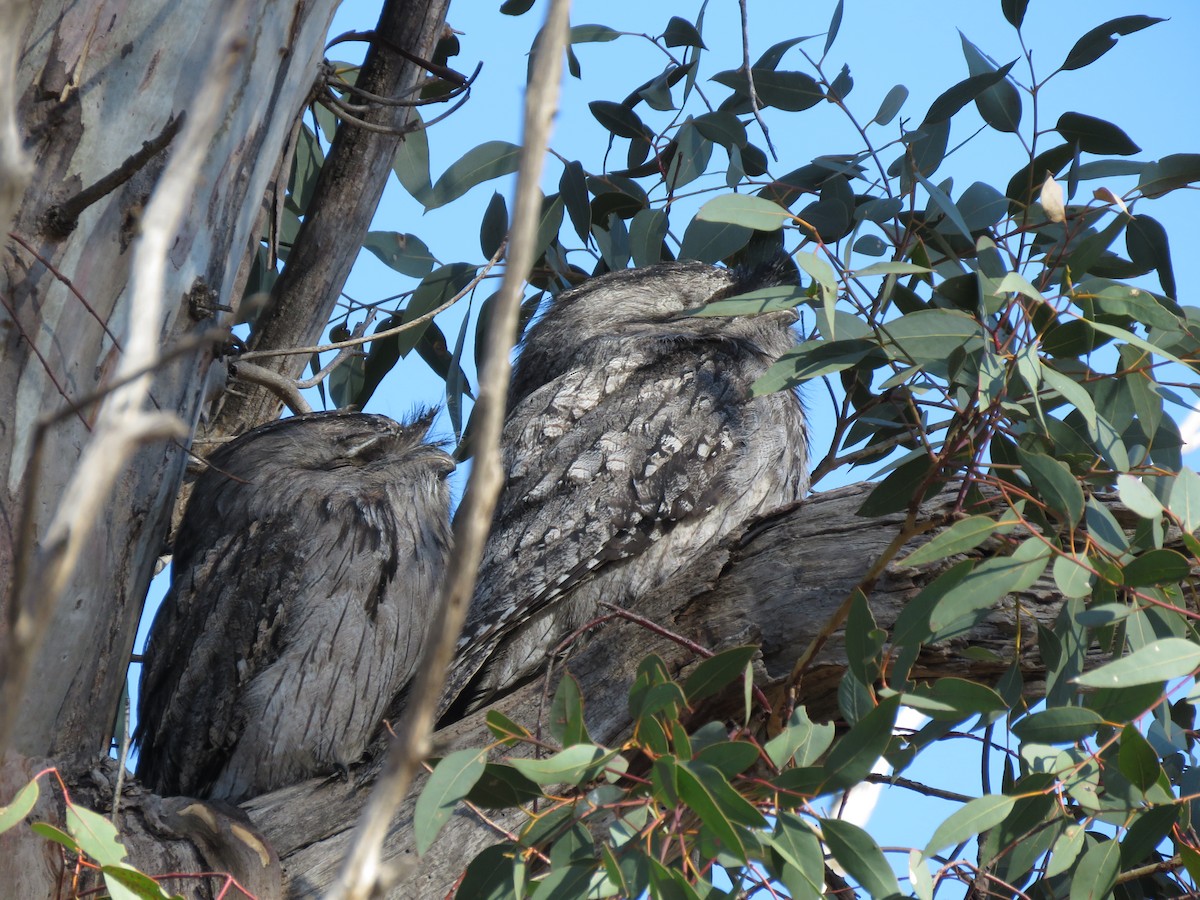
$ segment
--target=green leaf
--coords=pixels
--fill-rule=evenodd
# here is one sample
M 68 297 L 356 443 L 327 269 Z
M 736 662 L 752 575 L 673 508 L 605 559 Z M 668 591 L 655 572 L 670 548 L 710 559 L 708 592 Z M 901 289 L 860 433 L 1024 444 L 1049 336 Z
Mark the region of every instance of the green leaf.
M 988 90 L 1004 80 L 1016 61 L 1015 60 L 998 69 L 988 67 L 988 70 L 972 75 L 949 88 L 935 99 L 926 114 L 923 124 L 931 124 L 950 119 L 966 105 Z
M 777 814 L 775 831 L 767 837 L 768 843 L 794 871 L 801 884 L 796 885 L 785 871 L 784 881 L 794 897 L 800 896 L 818 900 L 824 896 L 824 859 L 819 840 L 805 821 L 796 815 L 786 812 Z
M 550 709 L 549 728 L 552 736 L 564 746 L 591 741 L 583 717 L 583 699 L 578 682 L 570 672 L 565 672 L 555 693 Z
M 1067 871 L 1074 863 L 1084 848 L 1086 832 L 1082 825 L 1072 824 L 1065 827 L 1062 834 L 1056 839 L 1051 850 L 1051 857 L 1046 869 L 1046 877 L 1049 878 Z
M 601 24 L 585 24 L 570 27 L 569 43 L 573 44 L 582 43 L 592 43 L 611 42 L 622 36 L 621 32 Z
M 894 695 L 883 700 L 846 733 L 834 746 L 830 752 L 825 764 L 830 786 L 837 788 L 848 788 L 862 781 L 882 755 L 890 740 L 900 701 L 900 695 Z
M 36 779 L 30 782 L 19 790 L 11 803 L 6 806 L 0 808 L 0 833 L 7 831 L 26 817 L 36 804 L 39 794 L 39 786 Z
M 721 741 L 702 748 L 694 757 L 697 761 L 713 767 L 728 779 L 742 773 L 759 759 L 759 751 L 756 745 L 747 741 Z
M 938 602 L 930 614 L 929 623 L 934 634 L 955 629 L 973 622 L 974 614 L 990 608 L 1003 597 L 1027 589 L 1038 579 L 1047 566 L 1051 550 L 1043 541 L 1032 537 L 1025 540 L 1011 556 L 988 559 L 979 564 L 956 586 L 950 589 Z
M 1191 469 L 1185 468 L 1176 476 L 1170 492 L 1168 507 L 1170 512 L 1179 519 L 1181 527 L 1185 532 L 1194 533 L 1200 526 L 1200 477 Z
M 995 690 L 981 683 L 954 677 L 943 677 L 926 686 L 922 685 L 913 692 L 901 695 L 903 704 L 919 711 L 934 719 L 959 722 L 973 715 L 982 715 L 987 721 L 996 718 L 995 714 L 1007 711 L 1007 705 L 1004 700 Z
M 765 744 L 764 749 L 776 768 L 782 769 L 790 763 L 803 767 L 813 765 L 828 748 L 834 739 L 835 729 L 832 723 L 817 725 L 811 721 L 804 707 L 800 706 L 794 710 L 786 727 L 778 734 Z
M 1089 596 L 1091 592 L 1093 575 L 1085 558 L 1069 554 L 1054 557 L 1053 574 L 1056 585 L 1061 593 L 1068 597 L 1080 598 Z
M 1125 584 L 1132 587 L 1175 584 L 1187 578 L 1191 571 L 1190 563 L 1183 555 L 1174 550 L 1162 548 L 1147 551 L 1126 564 L 1122 571 Z
M 512 758 L 507 761 L 523 775 L 538 784 L 545 785 L 559 784 L 578 785 L 587 777 L 592 776 L 601 762 L 614 753 L 592 744 L 580 743 L 564 749 L 545 759 Z
M 599 100 L 588 103 L 589 109 L 600 124 L 608 131 L 616 136 L 631 139 L 649 137 L 652 133 L 646 127 L 633 109 L 623 104 L 610 101 Z
M 686 800 L 688 795 L 684 773 L 688 773 L 704 786 L 707 792 L 719 805 L 724 814 L 737 824 L 756 829 L 767 827 L 767 821 L 763 814 L 731 786 L 726 777 L 719 769 L 699 759 L 680 763 L 680 793 Z
M 805 342 L 788 351 L 765 372 L 752 386 L 752 396 L 760 396 L 793 387 L 813 378 L 855 367 L 866 357 L 876 351 L 877 346 L 873 341 L 864 339 L 852 339 L 841 341 L 831 341 L 817 340 Z
M 483 773 L 485 767 L 486 749 L 464 749 L 450 754 L 438 763 L 421 793 L 416 804 L 413 821 L 417 851 L 421 856 L 427 851 L 458 804 L 473 788 Z
M 741 225 L 709 222 L 694 217 L 686 228 L 678 255 L 680 259 L 695 259 L 703 262 L 716 263 L 732 255 L 747 245 L 754 231 Z
M 974 239 L 970 229 L 957 206 L 943 190 L 932 182 L 923 173 L 920 167 L 913 169 L 913 175 L 925 189 L 933 202 L 947 217 L 950 222 L 958 229 L 959 233 L 969 241 L 973 243 Z
M 1076 677 L 1076 683 L 1090 687 L 1122 687 L 1161 682 L 1189 675 L 1200 665 L 1200 647 L 1183 638 L 1165 638 L 1153 641 L 1128 655 Z
M 149 876 L 128 865 L 106 865 L 101 867 L 105 882 L 112 900 L 123 900 L 127 896 L 149 900 L 166 900 L 170 897 L 160 885 Z
M 1131 218 L 1126 231 L 1126 247 L 1131 261 L 1142 268 L 1153 269 L 1157 272 L 1163 292 L 1169 297 L 1177 297 L 1178 293 L 1172 265 L 1168 237 L 1165 229 L 1160 222 L 1150 216 L 1139 214 Z
M 667 47 L 688 46 L 706 49 L 697 27 L 692 23 L 678 16 L 672 16 L 663 34 L 664 43 Z
M 1070 886 L 1069 900 L 1102 900 L 1110 896 L 1118 874 L 1120 861 L 1120 851 L 1119 842 L 1115 840 L 1105 840 L 1092 845 L 1084 853 L 1076 867 Z
M 972 799 L 950 816 L 938 826 L 923 852 L 924 857 L 929 858 L 944 849 L 965 841 L 974 836 L 1001 823 L 1011 810 L 1015 801 L 1013 797 L 992 794 Z
M 60 844 L 72 852 L 79 853 L 81 848 L 75 839 L 65 832 L 48 823 L 40 822 L 34 822 L 29 826 L 32 831 L 42 837 Z
M 782 285 L 774 287 L 763 288 L 709 303 L 692 313 L 698 316 L 712 317 L 717 316 L 754 315 L 794 308 L 804 302 L 807 296 L 798 286 Z
M 532 733 L 524 727 L 518 724 L 500 712 L 494 709 L 487 712 L 486 719 L 487 727 L 497 739 L 510 743 L 514 743 L 520 740 L 532 737 Z
M 575 231 L 582 241 L 587 241 L 591 227 L 591 209 L 585 173 L 581 164 L 577 160 L 564 163 L 559 182 L 559 193 Z M 485 256 L 492 256 L 485 251 Z
M 1071 527 L 1076 526 L 1084 514 L 1085 500 L 1082 489 L 1074 476 L 1065 464 L 1044 454 L 1028 452 L 1018 448 L 1017 452 L 1023 471 L 1046 503 Z
M 631 255 L 635 266 L 646 266 L 656 264 L 662 260 L 663 241 L 667 232 L 667 218 L 663 210 L 651 209 L 642 209 L 635 214 L 629 224 L 629 241 Z
M 987 515 L 976 515 L 957 522 L 906 557 L 899 560 L 899 564 L 907 566 L 920 566 L 953 555 L 970 551 L 981 544 L 998 531 L 1003 533 L 1011 529 L 1016 523 L 1015 519 L 1005 519 L 997 521 Z
M 1061 68 L 1071 70 L 1082 68 L 1097 60 L 1116 45 L 1117 40 L 1113 35 L 1128 35 L 1165 20 L 1161 18 L 1139 15 L 1120 17 L 1110 20 L 1084 34 L 1070 50 Z
M 74 804 L 68 804 L 66 812 L 66 823 L 68 832 L 75 838 L 81 851 L 95 861 L 103 865 L 117 865 L 123 863 L 126 857 L 126 849 L 121 843 L 116 828 L 108 819 L 93 811 Z
M 852 274 L 857 278 L 879 275 L 907 275 L 931 273 L 933 270 L 927 267 L 903 262 L 881 262 L 872 264 L 860 270 L 855 270 Z
M 844 0 L 838 0 L 834 10 L 826 36 L 826 40 L 824 46 L 822 56 L 826 55 L 832 46 L 840 29 L 842 21 L 844 9 Z
M 887 323 L 881 327 L 885 343 L 884 347 L 892 358 L 916 364 L 943 363 L 955 350 L 973 340 L 978 340 L 981 333 L 979 322 L 972 317 L 954 310 L 919 310 Z
M 506 203 L 503 195 L 495 191 L 481 219 L 480 232 L 480 244 L 483 255 L 489 259 L 493 257 L 499 249 L 507 236 L 509 225 L 509 218 Z
M 416 278 L 423 278 L 432 271 L 435 260 L 427 245 L 416 235 L 384 231 L 372 231 L 367 234 L 362 246 L 391 268 L 405 275 Z
M 509 842 L 504 842 L 486 848 L 478 853 L 467 866 L 456 895 L 473 900 L 517 900 L 514 883 L 514 858 L 519 852 L 517 846 Z
M 1200 181 L 1200 154 L 1192 153 L 1182 153 L 1169 155 L 1146 166 L 1142 173 L 1137 187 L 1143 195 L 1149 198 L 1159 197 L 1181 187 Z
M 1013 27 L 1019 31 L 1022 25 L 1027 8 L 1029 0 L 1001 0 L 1002 11 L 1006 19 Z
M 448 167 L 435 184 L 425 205 L 427 209 L 439 208 L 459 198 L 474 186 L 489 180 L 514 173 L 517 169 L 521 147 L 504 141 L 488 141 L 473 148 Z
M 1104 724 L 1103 719 L 1094 711 L 1079 707 L 1056 707 L 1043 710 L 1024 717 L 1012 726 L 1012 731 L 1022 742 L 1047 744 L 1074 743 L 1094 734 L 1098 728 Z
M 756 92 L 761 102 L 766 106 L 790 112 L 797 112 L 809 109 L 825 98 L 824 92 L 814 78 L 806 73 L 797 71 L 784 71 L 754 68 L 753 72 Z
M 427 207 L 432 191 L 430 172 L 428 137 L 424 127 L 417 127 L 415 131 L 407 134 L 401 139 L 392 163 L 392 168 L 401 184 L 412 197 Z M 420 118 L 414 113 L 414 125 L 421 126 Z
M 896 877 L 879 847 L 867 832 L 852 823 L 837 819 L 819 819 L 823 836 L 832 855 L 842 868 L 856 880 L 875 900 L 881 900 L 901 893 Z
M 1141 148 L 1137 145 L 1117 126 L 1104 120 L 1075 112 L 1065 112 L 1060 117 L 1055 127 L 1064 140 L 1073 143 L 1077 143 L 1082 150 L 1089 153 L 1106 155 L 1110 154 L 1124 156 L 1131 155 L 1139 152 Z
M 881 125 L 887 125 L 899 112 L 907 98 L 909 93 L 908 89 L 903 85 L 897 84 L 886 95 L 872 121 Z
M 1141 791 L 1147 791 L 1163 776 L 1163 770 L 1159 763 L 1158 755 L 1148 742 L 1133 724 L 1129 722 L 1122 730 L 1118 754 L 1119 767 L 1122 775 Z
M 744 147 L 748 139 L 745 127 L 739 119 L 731 113 L 726 111 L 715 111 L 696 116 L 693 120 L 693 124 L 704 137 L 727 148 L 736 147 Z
M 709 828 L 722 843 L 727 851 L 734 855 L 740 862 L 745 863 L 747 859 L 746 849 L 738 831 L 717 802 L 710 790 L 712 785 L 703 781 L 685 766 L 675 766 L 680 797 L 697 816 L 705 826 Z
M 306 124 L 302 124 L 299 134 L 293 158 L 289 190 L 292 199 L 300 210 L 307 211 L 324 161 L 324 156 L 316 136 Z
M 1118 495 L 1122 504 L 1143 518 L 1155 520 L 1162 515 L 1163 507 L 1159 501 L 1145 484 L 1136 476 L 1123 473 L 1117 476 Z
M 975 98 L 976 106 L 985 122 L 994 129 L 1001 132 L 1014 133 L 1018 130 L 1022 113 L 1022 105 L 1019 91 L 1010 80 L 1004 78 L 985 89 Z M 996 65 L 960 32 L 960 39 L 970 74 L 974 76 L 982 75 L 996 71 Z
M 510 808 L 543 798 L 540 788 L 509 765 L 488 763 L 479 779 L 465 798 L 469 802 L 482 807 L 496 809 Z
M 754 195 L 731 193 L 718 196 L 708 201 L 701 207 L 696 216 L 700 220 L 712 222 L 733 224 L 760 231 L 772 231 L 779 230 L 784 222 L 792 218 L 792 214 L 777 204 Z
M 727 649 L 712 657 L 701 662 L 685 681 L 684 689 L 689 705 L 717 693 L 741 675 L 746 665 L 760 650 L 755 644 Z

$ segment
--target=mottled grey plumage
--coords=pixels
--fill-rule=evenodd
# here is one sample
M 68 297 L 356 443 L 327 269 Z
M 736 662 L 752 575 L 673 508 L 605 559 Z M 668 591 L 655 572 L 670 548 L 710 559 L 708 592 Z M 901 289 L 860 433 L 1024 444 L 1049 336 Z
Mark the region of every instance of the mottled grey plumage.
M 503 441 L 506 480 L 444 703 L 475 706 L 498 688 L 535 672 L 553 644 L 596 615 L 600 599 L 627 606 L 657 587 L 754 516 L 799 499 L 807 488 L 807 439 L 803 408 L 791 390 L 750 400 L 750 386 L 794 341 L 794 311 L 778 312 L 755 317 L 694 317 L 687 312 L 722 297 L 790 280 L 781 266 L 744 273 L 684 262 L 608 274 L 560 295 L 528 333 L 515 368 Z
M 247 433 L 211 455 L 208 469 L 197 481 L 176 539 L 171 588 L 153 623 L 144 658 L 139 705 L 139 778 L 158 794 L 196 796 L 233 802 L 352 763 L 361 756 L 388 703 L 413 673 L 434 614 L 449 540 L 449 456 L 424 440 L 429 417 L 405 426 L 383 416 L 352 413 L 320 413 L 277 421 Z

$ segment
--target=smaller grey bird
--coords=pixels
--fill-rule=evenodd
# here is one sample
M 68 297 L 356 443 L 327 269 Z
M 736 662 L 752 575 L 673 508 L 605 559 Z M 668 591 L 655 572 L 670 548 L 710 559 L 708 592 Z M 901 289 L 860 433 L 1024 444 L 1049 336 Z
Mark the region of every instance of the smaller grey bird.
M 198 479 L 176 539 L 171 588 L 155 618 L 144 657 L 136 739 L 140 747 L 137 774 L 155 793 L 237 801 L 349 765 L 362 756 L 388 703 L 413 674 L 433 618 L 450 539 L 448 474 L 454 467 L 449 455 L 425 441 L 431 415 L 403 425 L 383 416 L 340 412 L 306 415 L 277 421 L 249 432 L 212 454 L 207 471 Z

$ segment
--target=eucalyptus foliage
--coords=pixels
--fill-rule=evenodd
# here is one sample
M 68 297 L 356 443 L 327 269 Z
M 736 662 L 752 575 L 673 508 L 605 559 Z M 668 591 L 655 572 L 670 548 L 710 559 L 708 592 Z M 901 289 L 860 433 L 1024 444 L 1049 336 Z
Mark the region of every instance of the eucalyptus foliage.
M 716 897 L 763 887 L 816 898 L 834 877 L 828 859 L 867 895 L 932 897 L 947 880 L 977 881 L 980 890 L 1040 897 L 1179 896 L 1200 876 L 1200 845 L 1191 815 L 1200 780 L 1193 753 L 1195 676 L 1200 660 L 1190 579 L 1200 553 L 1200 477 L 1182 467 L 1178 416 L 1197 391 L 1200 309 L 1181 305 L 1166 230 L 1152 215 L 1153 200 L 1200 183 L 1200 153 L 1143 161 L 1123 128 L 1088 111 L 1039 108 L 1041 90 L 1135 41 L 1150 42 L 1162 19 L 1130 14 L 1086 30 L 1062 60 L 1048 65 L 1019 39 L 1027 2 L 1001 0 L 1011 32 L 978 45 L 963 37 L 963 78 L 919 111 L 901 83 L 865 111 L 835 48 L 843 4 L 821 35 L 781 39 L 745 68 L 706 51 L 703 19 L 664 15 L 652 42 L 665 60 L 660 74 L 639 84 L 596 79 L 590 112 L 608 139 L 592 159 L 559 161 L 558 190 L 546 195 L 528 307 L 592 274 L 675 258 L 752 266 L 786 252 L 803 272 L 800 285 L 726 299 L 696 315 L 748 314 L 798 306 L 805 326 L 796 345 L 754 387 L 763 394 L 811 384 L 809 404 L 832 398 L 835 427 L 816 470 L 817 481 L 843 465 L 882 467 L 860 516 L 906 511 L 948 484 L 961 485 L 951 525 L 904 561 L 945 569 L 913 599 L 890 635 L 874 627 L 865 593 L 850 599 L 842 728 L 812 722 L 801 707 L 765 735 L 756 729 L 748 647 L 720 653 L 679 684 L 655 657 L 645 660 L 628 694 L 634 731 L 619 747 L 590 740 L 578 688 L 568 675 L 557 688 L 547 736 L 491 713 L 492 747 L 449 755 L 436 766 L 416 813 L 417 846 L 427 848 L 458 802 L 528 809 L 528 825 L 468 864 L 460 897 Z M 867 830 L 821 813 L 831 795 L 861 783 L 882 754 L 901 774 L 923 751 L 952 732 L 979 734 L 983 770 L 999 765 L 1004 777 L 938 824 L 907 857 L 883 852 Z M 911 677 L 919 649 L 970 630 L 1000 601 L 1050 573 L 1066 601 L 1056 625 L 1038 634 L 1047 680 L 1032 696 L 1015 665 L 994 685 Z M 375 231 L 364 247 L 419 286 L 379 329 L 428 314 L 461 293 L 502 246 L 509 215 L 498 193 L 479 224 L 480 261 L 439 265 L 418 235 Z M 374 344 L 331 385 L 336 403 L 364 403 L 399 358 L 416 349 L 445 381 L 454 428 L 463 430 L 465 328 L 487 329 L 487 301 L 452 342 L 434 324 Z M 455 202 L 472 187 L 515 171 L 516 147 L 484 140 L 434 178 L 424 133 L 408 137 L 393 164 L 399 183 L 429 210 Z M 857 152 L 776 159 L 759 119 L 795 127 L 820 103 L 839 107 L 862 137 Z M 940 175 L 958 114 L 970 108 L 1015 148 L 1012 167 L 964 185 Z M 689 713 L 701 699 L 742 679 L 743 721 L 701 724 Z M 316 130 L 301 137 L 288 209 L 301 216 L 321 150 Z M 572 28 L 573 45 L 645 39 L 595 23 Z M 901 705 L 930 717 L 914 735 L 892 734 Z M 1085 673 L 1084 651 L 1098 644 L 1112 661 Z M 1114 491 L 1130 515 L 1118 520 L 1097 497 Z M 697 193 L 704 202 L 690 219 L 678 211 Z M 532 3 L 509 1 L 503 10 L 518 16 Z M 537 749 L 533 759 L 509 751 L 520 743 Z M 1021 47 L 1011 62 L 989 54 Z

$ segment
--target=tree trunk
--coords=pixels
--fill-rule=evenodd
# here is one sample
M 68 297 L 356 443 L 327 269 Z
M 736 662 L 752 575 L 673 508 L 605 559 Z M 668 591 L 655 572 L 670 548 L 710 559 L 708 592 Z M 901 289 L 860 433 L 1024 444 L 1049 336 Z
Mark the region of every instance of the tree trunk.
M 260 203 L 295 118 L 313 83 L 336 0 L 224 3 L 201 0 L 131 6 L 99 0 L 83 3 L 54 0 L 38 4 L 26 28 L 18 79 L 21 90 L 18 113 L 33 171 L 3 250 L 4 325 L 0 358 L 0 407 L 6 410 L 0 438 L 0 465 L 4 474 L 0 539 L 5 631 L 0 636 L 0 680 L 10 689 L 18 650 L 33 651 L 29 691 L 18 701 L 13 747 L 29 755 L 92 755 L 106 750 L 147 585 L 163 546 L 165 528 L 186 459 L 186 447 L 174 441 L 146 445 L 132 459 L 86 539 L 79 568 L 69 575 L 42 646 L 31 649 L 13 623 L 46 599 L 14 596 L 14 573 L 23 528 L 32 536 L 31 557 L 53 552 L 41 544 L 95 423 L 96 405 L 87 406 L 50 427 L 38 458 L 30 456 L 39 417 L 68 408 L 110 383 L 129 332 L 131 265 L 140 219 L 173 144 L 125 168 L 128 179 L 76 212 L 70 200 L 122 167 L 131 153 L 185 113 L 216 65 L 233 62 L 232 83 L 189 206 L 194 212 L 174 239 L 166 270 L 162 321 L 154 323 L 165 349 L 212 326 L 188 300 L 201 294 L 225 305 L 236 301 L 238 267 L 260 228 Z M 215 343 L 203 340 L 156 370 L 150 395 L 154 407 L 195 424 Z M 229 16 L 242 23 L 243 41 L 231 48 L 220 39 Z M 25 496 L 36 477 L 37 496 Z

